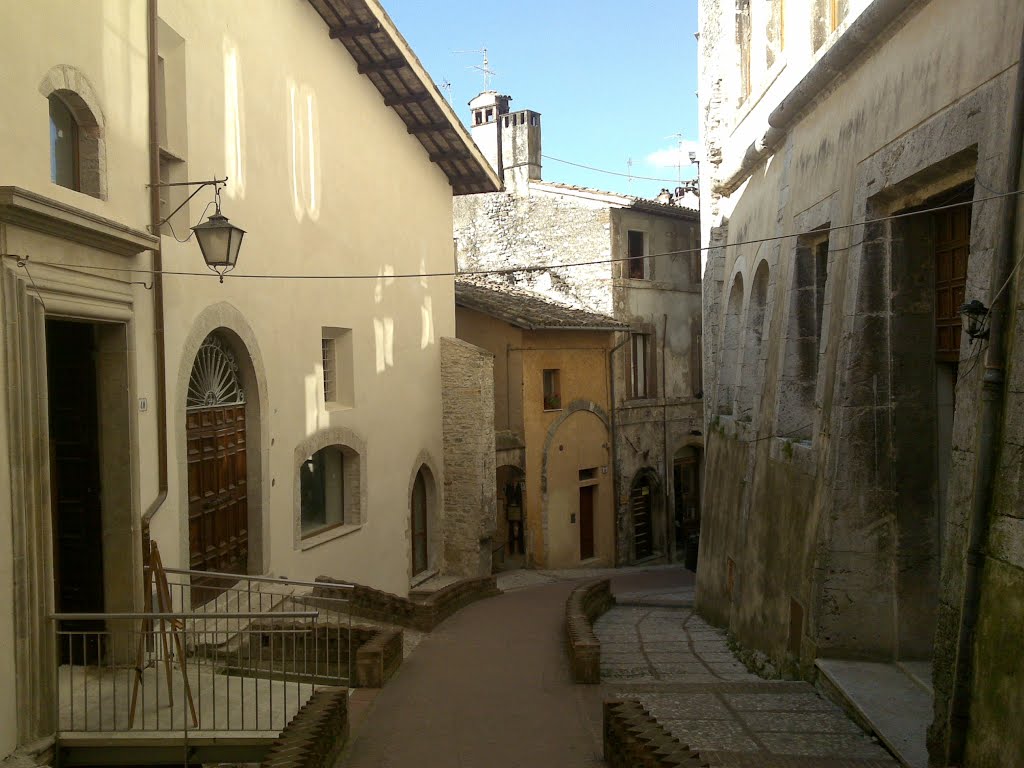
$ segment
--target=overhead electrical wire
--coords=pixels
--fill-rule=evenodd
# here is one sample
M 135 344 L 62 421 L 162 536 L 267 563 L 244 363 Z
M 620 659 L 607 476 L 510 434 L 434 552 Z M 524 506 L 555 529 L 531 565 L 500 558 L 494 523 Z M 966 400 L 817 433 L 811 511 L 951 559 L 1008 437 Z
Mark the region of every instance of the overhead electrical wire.
M 542 158 L 567 165 L 583 169 L 601 173 L 636 180 L 644 180 L 664 182 L 680 185 L 688 182 L 692 182 L 694 179 L 673 179 L 643 176 L 627 173 L 618 172 L 587 165 L 562 159 L 548 155 L 542 153 Z
M 438 277 L 488 276 L 539 272 L 551 270 L 600 265 L 631 261 L 630 256 L 564 263 L 508 267 L 504 268 L 393 274 L 315 274 L 307 275 L 285 274 L 247 274 L 231 273 L 225 276 L 224 280 L 245 279 L 310 280 L 371 280 L 420 279 Z M 52 267 L 75 271 L 96 271 L 151 274 L 159 274 L 167 276 L 208 277 L 220 279 L 218 275 L 212 272 L 143 269 L 126 267 L 106 267 L 94 265 L 70 265 L 36 260 L 24 255 L 2 254 L 3 258 L 13 259 L 22 264 Z M 815 234 L 855 228 L 877 223 L 926 214 L 1022 194 L 1024 190 L 1017 190 L 974 200 L 958 202 L 846 224 L 830 226 L 819 230 L 813 230 Z M 807 234 L 805 231 L 729 243 L 725 243 L 649 254 L 643 258 L 650 259 L 668 256 L 693 254 L 720 248 L 737 247 L 779 241 Z M 845 247 L 830 249 L 834 252 L 849 250 L 861 244 L 862 241 Z

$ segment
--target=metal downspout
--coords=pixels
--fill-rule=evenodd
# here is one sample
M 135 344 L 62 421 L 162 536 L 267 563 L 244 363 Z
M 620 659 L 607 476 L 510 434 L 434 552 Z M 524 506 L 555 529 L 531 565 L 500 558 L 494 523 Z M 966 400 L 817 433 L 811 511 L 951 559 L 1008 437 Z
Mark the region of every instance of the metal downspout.
M 663 500 L 665 536 L 665 547 L 666 563 L 673 563 L 674 549 L 674 540 L 672 523 L 675 519 L 671 513 L 671 498 L 669 490 L 671 474 L 668 438 L 667 431 L 667 393 L 666 354 L 668 314 L 663 314 L 663 328 L 661 350 L 661 396 L 663 403 L 662 431 L 663 435 Z
M 618 519 L 620 492 L 617 455 L 616 410 L 616 394 L 613 357 L 615 352 L 627 343 L 630 338 L 628 330 L 623 340 L 618 343 L 608 351 L 609 400 L 609 414 L 611 438 L 611 449 L 612 475 L 615 517 L 614 521 L 614 540 L 615 554 L 613 560 L 614 566 L 622 565 L 618 561 L 619 530 Z
M 158 494 L 142 516 L 143 563 L 148 563 L 149 528 L 151 520 L 164 503 L 168 492 L 167 416 L 166 391 L 166 354 L 164 332 L 164 297 L 162 271 L 162 247 L 159 242 L 152 252 L 152 276 L 156 405 L 158 461 L 157 472 Z M 152 234 L 159 239 L 160 207 L 160 189 L 153 185 L 160 183 L 159 130 L 157 106 L 158 22 L 157 0 L 147 0 L 148 114 L 149 136 L 150 216 Z M 144 597 L 148 604 L 150 597 L 147 593 Z
M 954 684 L 948 722 L 948 754 L 943 762 L 963 764 L 970 716 L 974 645 L 981 593 L 981 582 L 985 561 L 1005 393 L 1005 326 L 1010 291 L 1005 291 L 1013 271 L 1013 254 L 1019 199 L 1015 194 L 1002 198 L 1002 225 L 998 247 L 993 260 L 989 338 L 982 381 L 980 426 L 974 490 L 968 525 L 968 543 L 960 621 L 954 672 Z M 1024 33 L 1022 30 L 1007 159 L 1006 191 L 1019 189 L 1022 145 L 1024 138 Z

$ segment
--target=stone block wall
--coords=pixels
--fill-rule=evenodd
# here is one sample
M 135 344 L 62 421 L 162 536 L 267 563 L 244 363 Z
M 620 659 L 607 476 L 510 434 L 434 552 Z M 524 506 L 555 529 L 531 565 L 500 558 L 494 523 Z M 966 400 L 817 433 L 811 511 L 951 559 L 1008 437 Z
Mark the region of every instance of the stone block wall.
M 496 524 L 494 396 L 493 355 L 485 350 L 457 339 L 441 338 L 442 405 L 445 490 L 446 507 L 441 516 L 444 555 L 442 569 L 444 573 L 467 577 L 482 576 L 491 573 L 491 544 Z
M 509 192 L 457 197 L 454 201 L 454 223 L 460 270 L 477 268 L 496 269 L 527 265 L 567 263 L 607 259 L 611 257 L 611 216 L 608 206 L 587 206 L 555 197 L 520 196 Z M 512 275 L 507 278 L 522 288 L 599 313 L 609 314 L 613 312 L 610 263 L 561 270 L 555 269 Z
M 600 672 L 601 646 L 593 631 L 593 622 L 615 605 L 615 599 L 610 590 L 610 579 L 604 579 L 580 586 L 573 590 L 566 602 L 565 611 L 566 628 L 568 649 L 574 682 L 586 684 L 600 684 Z

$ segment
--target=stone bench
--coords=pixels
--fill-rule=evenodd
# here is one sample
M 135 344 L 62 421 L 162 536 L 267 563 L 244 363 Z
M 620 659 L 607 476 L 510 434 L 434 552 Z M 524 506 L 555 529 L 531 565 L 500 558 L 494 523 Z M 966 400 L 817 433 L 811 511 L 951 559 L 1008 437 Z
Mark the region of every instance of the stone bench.
M 574 682 L 586 684 L 600 684 L 600 643 L 593 631 L 593 622 L 608 610 L 616 603 L 610 591 L 610 579 L 605 579 L 589 582 L 574 589 L 567 600 L 565 610 L 568 647 Z

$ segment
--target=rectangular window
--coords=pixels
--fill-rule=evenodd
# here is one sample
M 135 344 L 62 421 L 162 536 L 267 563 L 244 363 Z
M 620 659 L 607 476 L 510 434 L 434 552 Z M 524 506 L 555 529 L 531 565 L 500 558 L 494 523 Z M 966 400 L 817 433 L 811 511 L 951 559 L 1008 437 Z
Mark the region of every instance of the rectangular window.
M 325 406 L 332 408 L 349 408 L 354 407 L 353 351 L 352 333 L 351 329 L 335 327 L 322 327 L 321 342 L 321 354 L 322 378 Z
M 543 372 L 543 402 L 544 410 L 557 410 L 561 409 L 560 377 L 560 369 L 545 369 Z
M 322 356 L 323 378 L 324 398 L 325 402 L 335 402 L 337 398 L 336 346 L 336 340 L 333 338 L 322 338 Z
M 766 29 L 766 64 L 768 69 L 772 68 L 781 57 L 785 45 L 784 32 L 784 0 L 771 0 L 770 13 Z
M 632 394 L 634 398 L 644 398 L 649 396 L 648 387 L 648 334 L 632 334 L 631 341 L 631 374 Z
M 645 233 L 641 231 L 628 230 L 627 234 L 628 262 L 628 276 L 632 279 L 646 279 L 646 250 Z
M 329 446 L 318 451 L 304 461 L 300 469 L 301 528 L 304 536 L 345 522 L 345 502 L 344 483 L 345 457 L 339 446 Z
M 185 40 L 162 20 L 158 20 L 158 49 L 156 90 L 157 136 L 159 147 L 159 168 L 160 182 L 164 184 L 185 182 L 188 176 L 187 152 Z M 187 187 L 165 187 L 159 189 L 161 221 L 171 219 L 160 228 L 160 234 L 182 237 L 188 234 L 190 205 L 185 202 L 190 191 Z M 170 213 L 183 204 L 183 208 L 172 217 Z
M 750 0 L 737 0 L 736 11 L 736 43 L 739 54 L 739 80 L 740 88 L 739 99 L 741 103 L 747 99 L 751 91 L 751 45 L 752 31 L 750 13 Z

